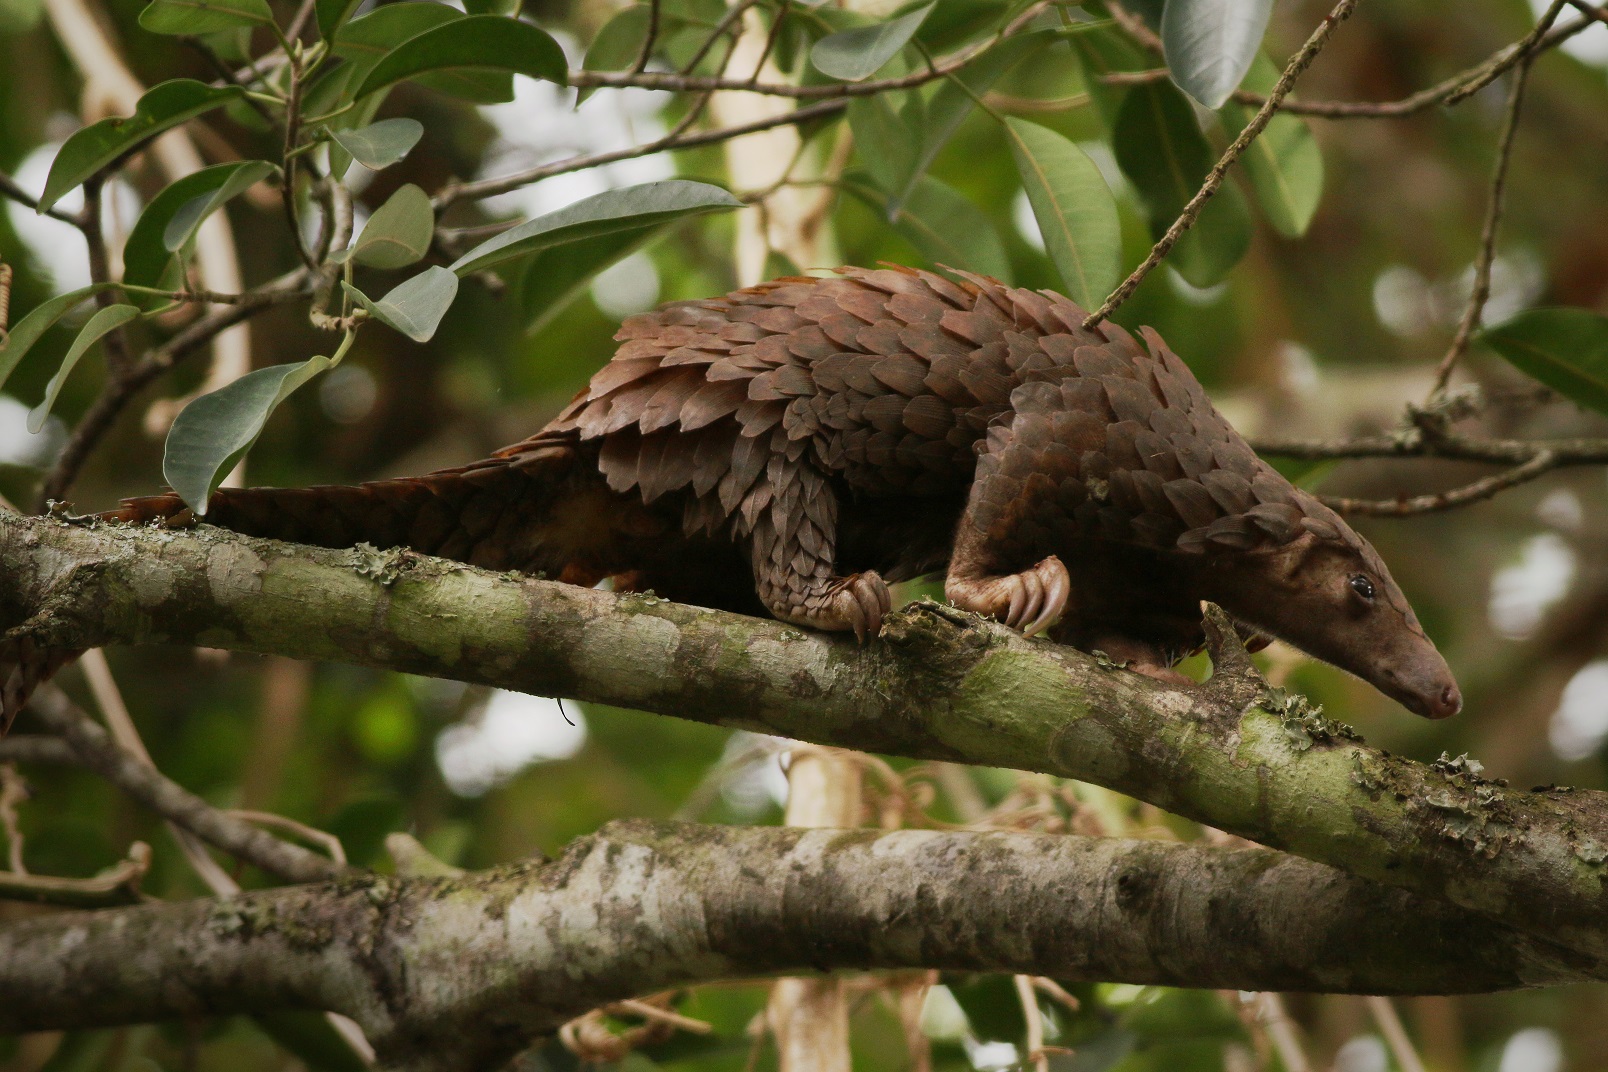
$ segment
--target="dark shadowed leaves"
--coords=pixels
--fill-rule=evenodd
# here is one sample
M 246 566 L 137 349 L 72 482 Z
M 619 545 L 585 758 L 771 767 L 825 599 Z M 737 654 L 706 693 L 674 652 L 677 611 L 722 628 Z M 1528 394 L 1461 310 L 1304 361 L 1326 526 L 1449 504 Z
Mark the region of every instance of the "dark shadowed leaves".
M 253 371 L 214 392 L 195 399 L 178 414 L 166 440 L 163 467 L 165 480 L 198 515 L 204 515 L 211 494 L 256 440 L 274 409 L 298 388 L 333 364 L 329 357 L 314 356 L 306 361 L 279 365 Z
M 1173 82 L 1208 109 L 1218 109 L 1241 82 L 1258 53 L 1273 6 L 1273 0 L 1167 0 L 1160 31 Z
M 450 267 L 460 275 L 481 270 L 543 250 L 599 236 L 742 206 L 739 200 L 720 187 L 694 181 L 671 179 L 648 183 L 595 195 L 521 225 L 476 246 Z
M 998 231 L 983 211 L 958 191 L 930 176 L 924 176 L 892 221 L 893 228 L 916 248 L 930 264 L 963 268 L 1009 282 L 1010 263 Z M 843 182 L 846 189 L 882 215 L 887 215 L 887 201 L 879 191 L 851 176 Z
M 1260 136 L 1249 145 L 1241 159 L 1257 201 L 1269 223 L 1284 237 L 1297 237 L 1304 234 L 1322 197 L 1324 178 L 1322 153 L 1306 122 L 1296 115 L 1276 114 Z M 1264 56 L 1258 56 L 1243 84 L 1252 91 L 1265 94 L 1271 90 L 1279 77 L 1278 69 Z M 1231 102 L 1219 110 L 1228 133 L 1235 137 L 1251 121 L 1253 109 Z
M 1120 272 L 1121 238 L 1117 209 L 1109 189 L 1094 163 L 1071 141 L 1045 127 L 1010 117 L 1005 124 L 1013 156 L 1048 252 L 1064 282 L 1067 295 L 1086 308 L 1094 308 L 1116 284 Z
M 564 84 L 568 69 L 562 49 L 551 36 L 528 22 L 492 15 L 480 15 L 451 20 L 402 42 L 380 60 L 359 85 L 354 95 L 359 97 L 402 81 L 429 75 L 433 86 L 484 102 L 512 99 L 511 82 L 506 94 L 493 98 L 485 91 L 486 80 L 474 77 L 488 72 L 518 74 Z
M 182 281 L 175 271 L 175 251 L 180 250 L 199 227 L 205 216 L 258 181 L 278 170 L 266 161 L 245 161 L 208 167 L 177 180 L 160 191 L 144 209 L 126 241 L 123 257 L 125 282 L 139 286 L 178 289 Z M 142 298 L 141 304 L 159 304 L 162 300 L 149 301 Z M 182 218 L 187 221 L 181 228 L 175 223 Z M 169 233 L 177 242 L 170 245 Z
M 1479 339 L 1522 371 L 1579 404 L 1608 415 L 1608 318 L 1582 308 L 1554 308 L 1527 311 L 1482 333 Z
M 192 79 L 173 79 L 153 87 L 139 99 L 134 116 L 108 118 L 79 130 L 67 139 L 53 161 L 39 206 L 41 212 L 51 207 L 69 190 L 85 181 L 107 165 L 159 134 L 181 123 L 238 98 L 242 91 L 237 87 L 214 88 Z
M 935 6 L 935 1 L 901 16 L 874 25 L 854 28 L 831 34 L 816 42 L 811 51 L 811 61 L 817 69 L 831 77 L 846 81 L 859 81 L 870 77 L 906 45 Z
M 239 27 L 270 26 L 274 21 L 266 0 L 153 0 L 140 13 L 138 21 L 142 28 L 153 33 L 192 36 L 223 31 Z
M 608 267 L 647 243 L 659 230 L 661 225 L 649 225 L 588 238 L 536 253 L 526 268 L 520 286 L 521 302 L 527 318 L 526 333 L 534 333 L 540 330 L 582 293 L 591 280 Z

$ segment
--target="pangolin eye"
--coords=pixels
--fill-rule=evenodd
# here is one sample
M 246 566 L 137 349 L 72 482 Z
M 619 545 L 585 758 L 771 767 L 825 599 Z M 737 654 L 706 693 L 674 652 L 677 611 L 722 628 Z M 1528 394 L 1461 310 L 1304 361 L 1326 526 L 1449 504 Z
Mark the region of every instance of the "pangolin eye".
M 1356 574 L 1349 577 L 1349 583 L 1352 590 L 1365 601 L 1372 602 L 1375 597 L 1375 588 L 1369 578 L 1361 574 Z

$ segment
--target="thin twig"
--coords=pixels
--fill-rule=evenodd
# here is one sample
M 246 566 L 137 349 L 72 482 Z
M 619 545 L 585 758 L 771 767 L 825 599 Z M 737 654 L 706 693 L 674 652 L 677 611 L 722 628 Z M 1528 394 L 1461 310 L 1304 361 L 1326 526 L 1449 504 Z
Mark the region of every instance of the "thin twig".
M 804 122 L 839 112 L 847 107 L 847 100 L 828 100 L 791 111 L 782 115 L 697 133 L 685 133 L 680 126 L 662 138 L 626 149 L 572 157 L 502 177 L 445 186 L 434 198 L 438 211 L 464 198 L 482 198 L 502 193 L 545 178 L 668 150 L 715 144 L 751 133 Z
M 1026 1035 L 1027 1053 L 1024 1059 L 1031 1064 L 1035 1072 L 1049 1072 L 1049 1062 L 1044 1050 L 1044 1028 L 1042 1012 L 1039 1007 L 1031 976 L 1017 973 L 1014 977 L 1014 984 L 1026 1023 Z
M 1403 517 L 1446 510 L 1491 498 L 1502 491 L 1533 480 L 1557 467 L 1558 461 L 1553 453 L 1544 449 L 1538 451 L 1529 461 L 1506 471 L 1445 492 L 1390 500 L 1369 500 L 1340 497 L 1320 497 L 1324 503 L 1342 514 L 1385 517 Z
M 691 59 L 682 66 L 681 74 L 691 76 L 719 39 L 760 0 L 739 0 L 730 6 L 721 20 L 702 43 Z M 639 74 L 643 67 L 639 66 L 635 69 Z
M 30 195 L 7 174 L 0 172 L 0 195 L 17 202 L 34 211 L 38 210 L 38 200 Z M 82 217 L 70 214 L 53 207 L 42 213 L 49 217 L 71 225 L 82 230 L 85 225 Z
M 245 809 L 230 809 L 227 814 L 244 821 L 279 829 L 320 846 L 333 862 L 342 869 L 348 866 L 348 860 L 339 838 L 334 835 L 277 813 Z
M 59 738 L 43 734 L 17 734 L 13 733 L 0 740 L 0 763 L 20 762 L 53 765 L 79 765 L 79 760 L 68 744 Z
M 1380 458 L 1431 458 L 1514 466 L 1530 461 L 1543 449 L 1555 456 L 1556 467 L 1608 464 L 1608 439 L 1596 438 L 1554 439 L 1535 441 L 1511 439 L 1487 439 L 1446 434 L 1431 438 L 1414 429 L 1403 434 L 1341 439 L 1282 440 L 1264 438 L 1253 440 L 1251 444 L 1258 453 L 1308 460 Z
M 1393 1004 L 1388 998 L 1379 996 L 1367 996 L 1364 1001 L 1385 1039 L 1400 1072 L 1425 1072 L 1424 1064 L 1408 1036 Z
M 139 886 L 151 864 L 151 849 L 146 843 L 136 841 L 130 845 L 127 858 L 91 878 L 81 879 L 0 872 L 0 900 L 24 901 L 71 908 L 90 909 L 137 903 L 140 899 Z
M 1082 324 L 1084 330 L 1092 330 L 1126 300 L 1143 280 L 1167 255 L 1179 239 L 1193 224 L 1206 203 L 1222 184 L 1228 170 L 1241 154 L 1269 123 L 1298 78 L 1311 63 L 1336 27 L 1350 16 L 1358 0 L 1340 0 L 1290 61 L 1265 103 L 1212 168 L 1201 187 L 1145 259 Z
M 35 694 L 31 709 L 44 726 L 68 741 L 86 765 L 152 809 L 219 848 L 267 872 L 293 882 L 312 882 L 335 877 L 342 869 L 309 850 L 282 841 L 232 817 L 174 783 L 114 742 L 104 729 L 54 686 L 47 686 Z
M 645 71 L 655 45 L 660 28 L 661 8 L 660 0 L 649 0 L 649 21 L 645 38 L 639 54 L 631 69 L 631 73 L 638 74 Z M 701 60 L 703 52 L 700 52 L 699 56 Z
M 17 771 L 13 763 L 0 764 L 0 828 L 4 833 L 7 843 L 7 857 L 9 870 L 16 875 L 27 875 L 27 870 L 24 861 L 24 836 L 21 831 L 17 807 L 28 799 L 31 794 L 26 782 Z
M 0 262 L 0 349 L 4 349 L 9 341 L 9 310 L 13 276 L 13 268 L 8 264 Z
M 1475 261 L 1473 287 L 1452 342 L 1437 368 L 1430 398 L 1443 395 L 1456 364 L 1466 352 L 1474 331 L 1479 326 L 1490 291 L 1490 280 L 1497 233 L 1501 220 L 1506 179 L 1526 87 L 1535 56 L 1532 51 L 1524 51 L 1522 60 L 1517 66 L 1505 108 L 1487 202 L 1487 209 L 1482 228 L 1480 249 Z M 1562 10 L 1567 0 L 1554 0 L 1529 40 L 1538 40 Z
M 102 193 L 105 175 L 96 175 L 83 183 L 84 206 L 82 231 L 87 243 L 91 282 L 98 284 L 112 282 L 109 256 L 102 223 Z M 130 363 L 129 349 L 123 327 L 119 327 L 103 337 L 102 342 L 109 378 L 114 380 L 127 373 Z M 101 290 L 95 296 L 96 304 L 103 308 L 115 303 L 114 295 L 108 290 Z

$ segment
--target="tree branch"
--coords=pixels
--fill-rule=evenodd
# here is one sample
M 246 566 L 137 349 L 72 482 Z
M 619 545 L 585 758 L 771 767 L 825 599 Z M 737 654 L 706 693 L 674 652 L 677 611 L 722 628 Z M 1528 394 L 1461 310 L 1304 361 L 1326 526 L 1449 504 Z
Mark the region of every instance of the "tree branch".
M 1228 672 L 1204 688 L 1171 685 L 1107 666 L 1072 649 L 1025 639 L 953 609 L 922 603 L 893 615 L 879 640 L 869 645 L 643 595 L 619 595 L 545 581 L 521 580 L 396 550 L 377 571 L 371 557 L 248 538 L 205 527 L 192 531 L 73 525 L 49 518 L 0 515 L 0 626 L 29 622 L 0 635 L 0 650 L 80 648 L 111 642 L 192 644 L 344 662 L 606 703 L 866 751 L 1032 770 L 1094 782 L 1232 833 L 1370 878 L 1445 899 L 1594 956 L 1608 955 L 1602 891 L 1608 854 L 1608 794 L 1575 790 L 1515 791 L 1456 766 L 1431 767 L 1369 748 L 1343 727 L 1285 705 L 1259 706 L 1260 684 L 1250 672 Z M 1232 663 L 1222 622 L 1214 627 L 1219 664 Z
M 1447 906 L 1263 849 L 1226 850 L 1168 842 L 1023 834 L 714 827 L 630 820 L 574 842 L 560 859 L 453 877 L 381 878 L 31 920 L 0 928 L 0 1031 L 83 1028 L 192 1015 L 309 1007 L 339 1011 L 359 1021 L 388 1067 L 424 1070 L 496 1067 L 528 1042 L 592 1007 L 666 987 L 732 977 L 815 970 L 930 967 L 1148 984 L 1365 993 L 1472 992 L 1608 978 L 1603 964 Z

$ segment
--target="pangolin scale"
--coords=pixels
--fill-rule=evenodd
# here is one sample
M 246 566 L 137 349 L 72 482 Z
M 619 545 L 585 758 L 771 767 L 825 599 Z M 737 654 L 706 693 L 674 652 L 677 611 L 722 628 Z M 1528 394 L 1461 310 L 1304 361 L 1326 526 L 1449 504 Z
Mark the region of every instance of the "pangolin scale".
M 615 357 L 547 428 L 481 462 L 416 477 L 349 486 L 218 491 L 205 519 L 250 534 L 338 547 L 364 541 L 591 585 L 601 580 L 701 605 L 769 614 L 801 625 L 873 636 L 890 604 L 886 583 L 944 571 L 950 600 L 1023 629 L 1129 660 L 1135 668 L 1159 674 L 1201 641 L 1200 600 L 1212 599 L 1243 623 L 1356 673 L 1422 715 L 1449 716 L 1462 704 L 1452 676 L 1377 553 L 1338 516 L 1264 464 L 1218 412 L 1188 367 L 1148 328 L 1136 338 L 1110 322 L 1083 329 L 1084 311 L 1062 295 L 1011 288 L 986 278 L 892 267 L 777 280 L 709 300 L 677 302 L 624 321 Z M 181 513 L 184 504 L 170 495 L 129 500 L 106 517 L 141 523 Z

